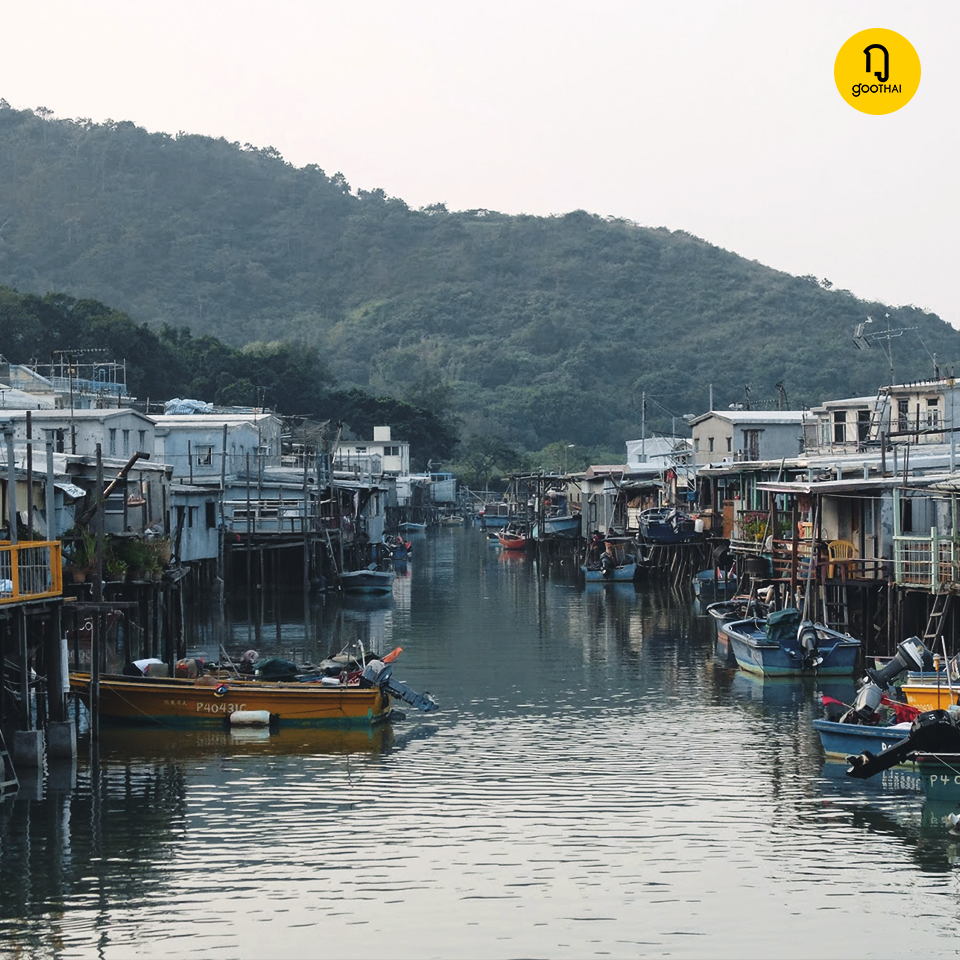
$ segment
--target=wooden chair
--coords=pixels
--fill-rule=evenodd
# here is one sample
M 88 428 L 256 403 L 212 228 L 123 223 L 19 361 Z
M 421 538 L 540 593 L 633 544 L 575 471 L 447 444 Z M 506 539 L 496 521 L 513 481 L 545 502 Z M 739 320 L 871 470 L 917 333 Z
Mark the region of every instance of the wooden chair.
M 846 574 L 846 566 L 839 564 L 835 564 L 834 561 L 839 561 L 848 560 L 856 558 L 857 550 L 856 546 L 850 541 L 842 539 L 838 539 L 830 542 L 828 545 L 828 554 L 829 562 L 827 574 L 828 579 L 834 579 L 835 575 L 835 569 L 839 567 L 842 576 Z

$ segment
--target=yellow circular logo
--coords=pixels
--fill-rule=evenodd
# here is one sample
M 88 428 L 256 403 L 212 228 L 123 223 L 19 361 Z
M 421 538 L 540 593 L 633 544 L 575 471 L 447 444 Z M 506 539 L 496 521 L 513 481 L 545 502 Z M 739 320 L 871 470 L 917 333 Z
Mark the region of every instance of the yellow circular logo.
M 911 43 L 903 36 L 891 30 L 877 28 L 860 31 L 845 42 L 838 53 L 835 63 L 835 82 L 842 97 L 853 107 L 861 112 L 875 115 L 892 113 L 907 104 L 918 89 L 921 73 L 919 57 Z

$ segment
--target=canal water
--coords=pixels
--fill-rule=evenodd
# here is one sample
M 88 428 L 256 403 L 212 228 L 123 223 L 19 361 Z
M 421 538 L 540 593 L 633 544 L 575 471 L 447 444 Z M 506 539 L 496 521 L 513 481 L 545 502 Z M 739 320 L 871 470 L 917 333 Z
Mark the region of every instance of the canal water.
M 821 691 L 849 700 L 853 684 L 758 683 L 714 658 L 714 625 L 690 597 L 652 584 L 583 586 L 573 570 L 538 569 L 535 558 L 504 553 L 476 529 L 443 528 L 415 538 L 412 558 L 387 599 L 349 602 L 254 594 L 220 612 L 198 610 L 188 653 L 213 659 L 246 651 L 311 663 L 357 639 L 381 652 L 403 647 L 394 676 L 438 698 L 439 712 L 407 715 L 371 732 L 104 730 L 95 756 L 84 738 L 76 764 L 54 763 L 0 805 L 0 955 L 56 958 L 530 958 L 889 958 L 958 955 L 958 839 L 941 822 L 953 805 L 927 803 L 910 778 L 891 774 L 881 783 L 850 781 L 836 764 L 825 765 L 812 725 Z

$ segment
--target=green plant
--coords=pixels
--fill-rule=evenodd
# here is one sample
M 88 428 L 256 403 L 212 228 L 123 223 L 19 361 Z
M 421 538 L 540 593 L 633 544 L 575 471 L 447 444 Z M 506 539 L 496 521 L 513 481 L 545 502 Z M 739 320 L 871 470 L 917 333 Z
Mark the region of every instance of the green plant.
M 69 551 L 69 565 L 79 570 L 92 570 L 97 560 L 97 539 L 93 533 L 86 529 L 80 529 L 75 531 L 76 536 Z

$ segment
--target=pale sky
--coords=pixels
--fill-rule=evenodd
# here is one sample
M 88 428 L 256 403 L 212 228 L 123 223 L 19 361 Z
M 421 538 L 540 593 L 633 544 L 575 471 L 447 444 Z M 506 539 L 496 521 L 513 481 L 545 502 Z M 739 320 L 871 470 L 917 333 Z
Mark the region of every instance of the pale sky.
M 201 134 L 278 150 L 289 163 L 343 173 L 354 190 L 380 188 L 415 208 L 443 201 L 450 210 L 485 208 L 511 214 L 553 215 L 577 209 L 689 233 L 752 260 L 795 275 L 812 274 L 860 297 L 930 310 L 960 329 L 960 271 L 955 262 L 960 203 L 957 186 L 960 5 L 956 0 L 803 0 L 714 0 L 590 0 L 273 0 L 269 3 L 234 0 L 30 0 L 4 9 L 0 93 L 15 109 L 48 107 L 56 117 L 128 120 L 152 132 Z M 906 36 L 919 55 L 923 79 L 912 101 L 895 113 L 873 117 L 850 108 L 837 91 L 833 71 L 837 52 L 850 35 L 879 26 Z

